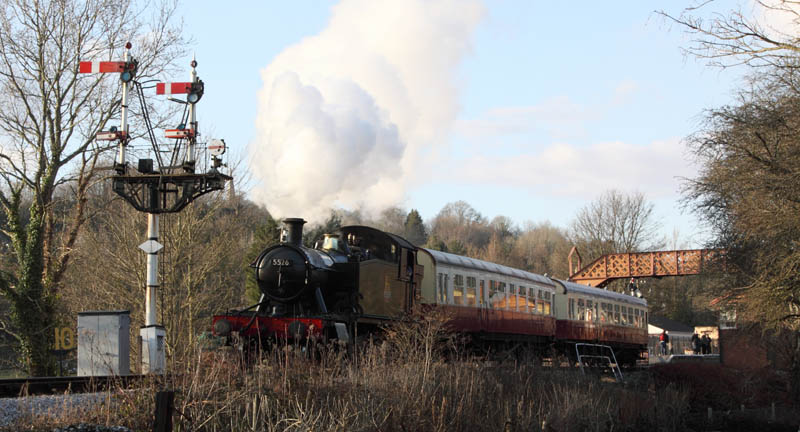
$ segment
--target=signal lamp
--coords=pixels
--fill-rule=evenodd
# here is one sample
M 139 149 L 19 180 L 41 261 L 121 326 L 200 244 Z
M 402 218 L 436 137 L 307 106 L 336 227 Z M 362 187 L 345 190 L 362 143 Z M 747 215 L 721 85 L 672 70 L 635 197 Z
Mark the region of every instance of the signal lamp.
M 120 77 L 121 81 L 125 83 L 132 81 L 135 76 L 136 70 L 138 66 L 138 61 L 134 60 L 124 64 L 124 70 L 121 72 Z
M 202 98 L 204 91 L 204 84 L 202 80 L 199 80 L 193 83 L 192 83 L 190 91 L 187 96 L 187 102 L 191 104 L 195 104 Z

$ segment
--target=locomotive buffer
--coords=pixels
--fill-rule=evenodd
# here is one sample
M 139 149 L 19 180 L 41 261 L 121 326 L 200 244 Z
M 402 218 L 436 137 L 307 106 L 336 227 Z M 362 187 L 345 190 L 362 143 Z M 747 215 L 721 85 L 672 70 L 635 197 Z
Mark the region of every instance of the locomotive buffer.
M 142 373 L 156 373 L 161 374 L 165 372 L 165 329 L 157 321 L 158 253 L 163 247 L 158 241 L 159 231 L 159 214 L 179 212 L 195 199 L 210 192 L 224 189 L 225 182 L 233 178 L 218 171 L 222 164 L 221 157 L 226 148 L 224 140 L 211 140 L 207 148 L 212 157 L 210 170 L 205 173 L 196 173 L 197 139 L 199 135 L 196 117 L 196 104 L 202 97 L 204 90 L 204 82 L 198 78 L 196 71 L 197 62 L 193 59 L 191 63 L 191 81 L 156 84 L 156 94 L 168 96 L 185 93 L 186 101 L 169 98 L 185 107 L 179 127 L 165 130 L 165 137 L 175 141 L 169 160 L 162 159 L 160 147 L 156 140 L 147 110 L 142 84 L 135 79 L 138 62 L 130 57 L 131 44 L 127 42 L 123 62 L 80 62 L 80 73 L 119 73 L 122 84 L 121 119 L 120 128 L 112 127 L 107 131 L 101 131 L 96 134 L 97 141 L 118 141 L 118 152 L 114 167 L 115 174 L 112 178 L 112 189 L 137 210 L 146 213 L 148 219 L 147 240 L 139 246 L 148 256 L 145 313 L 145 325 L 140 329 Z M 129 166 L 126 160 L 126 148 L 130 141 L 128 118 L 129 94 L 132 88 L 138 96 L 143 118 L 156 160 L 156 167 L 152 159 L 139 159 L 136 169 Z

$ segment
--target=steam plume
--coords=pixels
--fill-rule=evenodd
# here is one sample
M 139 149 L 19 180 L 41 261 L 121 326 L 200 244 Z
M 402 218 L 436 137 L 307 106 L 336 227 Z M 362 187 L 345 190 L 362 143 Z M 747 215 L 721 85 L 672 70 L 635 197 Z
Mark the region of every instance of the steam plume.
M 421 155 L 431 153 L 442 142 L 457 113 L 456 68 L 470 48 L 471 34 L 484 13 L 477 1 L 436 0 L 391 1 L 387 0 L 345 0 L 333 8 L 329 24 L 320 34 L 307 38 L 283 51 L 262 71 L 263 87 L 260 91 L 257 119 L 257 135 L 249 150 L 252 171 L 259 182 L 254 192 L 255 199 L 265 204 L 275 217 L 298 216 L 314 221 L 324 218 L 332 206 L 361 207 L 368 212 L 401 203 L 405 197 L 405 189 L 420 165 Z

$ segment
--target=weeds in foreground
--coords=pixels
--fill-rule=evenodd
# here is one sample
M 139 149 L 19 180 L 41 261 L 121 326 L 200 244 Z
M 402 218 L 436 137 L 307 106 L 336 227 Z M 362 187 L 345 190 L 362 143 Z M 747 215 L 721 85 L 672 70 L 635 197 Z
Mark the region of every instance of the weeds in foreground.
M 174 431 L 527 431 L 696 430 L 702 420 L 693 415 L 693 391 L 680 383 L 667 383 L 647 371 L 636 373 L 623 384 L 582 376 L 575 368 L 543 368 L 528 362 L 491 362 L 448 353 L 456 345 L 446 334 L 446 327 L 422 320 L 401 322 L 387 331 L 384 341 L 368 340 L 358 346 L 356 354 L 341 346 L 310 344 L 280 347 L 262 355 L 256 362 L 244 368 L 235 351 L 200 352 L 182 363 L 182 368 L 165 381 L 150 380 L 135 390 L 109 392 L 107 399 L 90 411 L 64 411 L 63 415 L 37 415 L 20 420 L 18 429 L 41 430 L 81 422 L 108 425 L 123 425 L 135 430 L 150 430 L 153 421 L 154 393 L 160 389 L 176 390 Z

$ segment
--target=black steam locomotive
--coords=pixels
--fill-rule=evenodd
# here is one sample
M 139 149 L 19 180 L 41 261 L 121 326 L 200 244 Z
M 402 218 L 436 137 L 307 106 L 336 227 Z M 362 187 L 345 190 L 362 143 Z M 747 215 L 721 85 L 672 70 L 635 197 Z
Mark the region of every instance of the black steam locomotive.
M 258 285 L 262 294 L 258 304 L 242 311 L 232 311 L 214 317 L 214 334 L 230 338 L 234 341 L 265 342 L 278 339 L 302 339 L 306 338 L 350 340 L 351 334 L 358 332 L 368 332 L 381 323 L 398 317 L 412 306 L 417 278 L 421 277 L 421 267 L 415 265 L 417 248 L 400 237 L 365 226 L 342 227 L 338 234 L 326 234 L 322 243 L 310 248 L 302 245 L 304 219 L 292 218 L 283 221 L 286 226 L 285 235 L 280 244 L 266 248 L 251 265 L 254 269 Z

